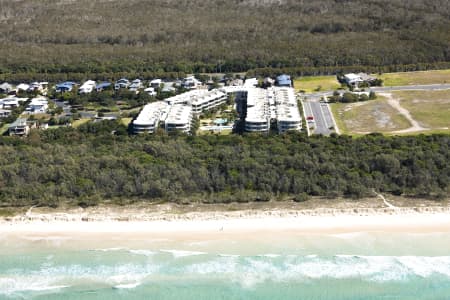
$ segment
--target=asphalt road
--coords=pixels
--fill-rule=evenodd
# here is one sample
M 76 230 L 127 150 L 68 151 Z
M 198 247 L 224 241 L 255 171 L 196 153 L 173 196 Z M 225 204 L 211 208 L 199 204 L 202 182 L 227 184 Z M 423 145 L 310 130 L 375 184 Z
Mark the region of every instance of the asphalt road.
M 314 125 L 314 130 L 312 130 L 312 133 L 315 134 L 330 135 L 334 130 L 329 128 L 335 127 L 335 125 L 332 118 L 330 109 L 327 103 L 316 102 L 310 101 L 305 101 L 304 104 L 305 108 L 306 118 L 313 115 L 315 124 Z

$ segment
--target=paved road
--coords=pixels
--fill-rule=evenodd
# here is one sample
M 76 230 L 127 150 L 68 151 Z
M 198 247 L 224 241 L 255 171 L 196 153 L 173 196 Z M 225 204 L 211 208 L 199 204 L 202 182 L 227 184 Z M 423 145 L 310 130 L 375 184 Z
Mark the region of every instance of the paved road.
M 317 134 L 330 135 L 335 130 L 329 129 L 335 127 L 329 106 L 327 103 L 316 102 L 312 101 L 305 101 L 304 104 L 305 108 L 306 118 L 309 116 L 313 116 L 315 121 L 314 128 L 312 131 L 313 134 Z

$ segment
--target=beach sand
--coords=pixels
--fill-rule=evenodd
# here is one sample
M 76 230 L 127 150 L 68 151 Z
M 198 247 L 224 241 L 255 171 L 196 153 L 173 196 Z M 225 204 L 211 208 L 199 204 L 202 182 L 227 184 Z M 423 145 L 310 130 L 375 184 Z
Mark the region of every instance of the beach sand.
M 244 236 L 248 233 L 263 232 L 271 232 L 324 233 L 377 232 L 389 231 L 402 232 L 450 232 L 450 207 L 446 206 L 422 207 L 396 207 L 387 202 L 388 207 L 357 207 L 353 208 L 345 207 L 302 209 L 279 208 L 251 209 L 227 211 L 223 210 L 209 211 L 201 210 L 192 212 L 175 210 L 173 206 L 164 206 L 150 212 L 136 208 L 125 209 L 121 208 L 103 207 L 84 210 L 78 209 L 61 212 L 39 211 L 33 207 L 23 214 L 0 219 L 0 233 L 19 234 L 23 233 L 88 234 L 102 233 L 133 234 L 190 235 L 194 233 L 209 235 L 223 235 L 232 234 Z

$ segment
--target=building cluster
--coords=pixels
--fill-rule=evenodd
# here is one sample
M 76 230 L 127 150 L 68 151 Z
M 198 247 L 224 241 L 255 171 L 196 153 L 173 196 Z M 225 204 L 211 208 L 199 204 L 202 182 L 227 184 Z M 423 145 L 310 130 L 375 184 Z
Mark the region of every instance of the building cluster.
M 151 96 L 156 96 L 158 88 L 163 92 L 175 92 L 177 87 L 183 88 L 188 90 L 195 89 L 203 84 L 193 76 L 188 76 L 188 77 L 172 82 L 166 82 L 161 79 L 154 79 L 147 82 L 147 85 L 142 79 L 135 79 L 131 81 L 126 78 L 122 78 L 113 83 L 105 81 L 101 82 L 97 82 L 89 79 L 80 85 L 71 81 L 62 82 L 55 85 L 56 92 L 71 92 L 78 85 L 78 94 L 89 94 L 95 91 L 99 92 L 110 89 L 118 90 L 125 89 L 138 93 L 142 91 L 149 94 Z
M 0 85 L 0 94 L 13 95 L 17 95 L 22 92 L 34 93 L 38 94 L 45 95 L 47 94 L 49 82 L 33 82 L 29 84 L 27 83 L 21 83 L 15 86 L 12 85 L 6 82 L 5 82 L 1 84 Z
M 165 99 L 164 101 L 159 101 L 147 104 L 133 122 L 133 133 L 154 133 L 157 128 L 161 128 L 168 132 L 179 131 L 187 133 L 191 130 L 191 125 L 194 117 L 199 115 L 204 112 L 212 109 L 227 102 L 227 95 L 224 91 L 216 89 L 209 91 L 205 89 L 197 89 Z
M 236 108 L 244 124 L 245 132 L 267 132 L 276 127 L 279 133 L 292 130 L 299 131 L 302 127 L 302 120 L 300 115 L 294 90 L 291 86 L 290 78 L 286 76 L 277 79 L 276 83 L 281 83 L 280 86 L 271 86 L 267 88 L 257 88 L 258 82 L 255 78 L 248 79 L 240 85 L 227 86 L 222 88 L 210 90 L 200 89 L 193 90 L 168 98 L 163 101 L 154 102 L 146 105 L 132 124 L 134 133 L 154 133 L 158 127 L 168 132 L 177 131 L 190 132 L 192 120 L 203 113 L 225 103 L 231 94 L 235 95 Z

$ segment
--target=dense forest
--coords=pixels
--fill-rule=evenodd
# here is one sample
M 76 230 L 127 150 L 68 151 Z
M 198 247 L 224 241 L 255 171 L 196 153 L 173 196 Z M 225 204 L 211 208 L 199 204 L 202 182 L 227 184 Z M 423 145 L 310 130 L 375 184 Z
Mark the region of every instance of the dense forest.
M 148 1 L 140 0 L 82 0 L 76 1 L 64 0 L 18 1 L 0 0 L 0 68 L 0 80 L 18 79 L 31 75 L 42 78 L 54 74 L 76 74 L 80 75 L 102 74 L 98 77 L 111 77 L 131 73 L 155 75 L 202 72 L 228 72 L 275 73 L 282 69 L 292 74 L 332 73 L 342 70 L 392 71 L 450 67 L 450 5 L 448 0 L 316 0 L 312 1 L 294 0 L 159 0 Z
M 373 195 L 373 191 L 413 197 L 417 196 L 438 199 L 448 198 L 450 188 L 450 135 L 429 135 L 388 137 L 375 133 L 357 139 L 349 136 L 311 137 L 296 133 L 282 135 L 178 136 L 167 136 L 163 134 L 130 136 L 120 121 L 104 121 L 97 123 L 87 123 L 77 129 L 65 128 L 43 131 L 32 131 L 28 138 L 0 137 L 0 206 L 46 205 L 55 207 L 63 204 L 87 206 L 108 200 L 124 203 L 131 201 L 173 201 L 179 203 L 201 202 L 218 203 L 291 199 L 302 202 L 312 196 L 358 198 Z

